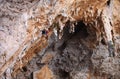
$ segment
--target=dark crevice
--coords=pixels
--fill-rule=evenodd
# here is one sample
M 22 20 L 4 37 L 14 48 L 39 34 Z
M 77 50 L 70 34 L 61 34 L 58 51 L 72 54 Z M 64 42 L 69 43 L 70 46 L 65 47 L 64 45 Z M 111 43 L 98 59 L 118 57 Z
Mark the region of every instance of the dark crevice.
M 107 3 L 108 6 L 110 6 L 111 0 L 108 0 Z
M 101 42 L 103 45 L 107 45 L 104 38 L 101 40 Z
M 27 67 L 25 66 L 21 68 L 24 70 L 22 71 L 26 72 L 27 71 Z
M 69 77 L 69 72 L 67 72 L 64 70 L 60 69 L 59 71 L 61 79 L 63 76 L 64 79 Z

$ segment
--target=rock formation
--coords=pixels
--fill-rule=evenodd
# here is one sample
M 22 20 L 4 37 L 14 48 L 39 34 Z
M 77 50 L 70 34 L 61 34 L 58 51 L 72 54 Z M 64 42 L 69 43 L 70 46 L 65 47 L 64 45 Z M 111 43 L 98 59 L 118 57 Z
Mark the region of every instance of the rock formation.
M 0 0 L 0 79 L 120 79 L 120 22 L 120 14 L 119 16 L 120 10 L 120 0 Z

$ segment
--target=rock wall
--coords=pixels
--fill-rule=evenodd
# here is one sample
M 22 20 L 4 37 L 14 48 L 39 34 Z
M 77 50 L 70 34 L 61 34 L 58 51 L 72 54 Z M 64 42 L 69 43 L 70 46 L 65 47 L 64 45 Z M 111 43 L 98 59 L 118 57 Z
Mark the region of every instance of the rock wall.
M 57 79 L 119 79 L 120 67 L 120 62 L 119 58 L 120 56 L 119 51 L 120 53 L 120 48 L 119 44 L 120 38 L 119 39 L 120 34 L 119 27 L 120 18 L 119 14 L 120 12 L 119 8 L 120 2 L 119 0 L 24 0 L 1 0 L 0 3 L 0 78 L 3 79 L 33 79 L 31 78 L 38 79 L 52 79 L 50 78 Z

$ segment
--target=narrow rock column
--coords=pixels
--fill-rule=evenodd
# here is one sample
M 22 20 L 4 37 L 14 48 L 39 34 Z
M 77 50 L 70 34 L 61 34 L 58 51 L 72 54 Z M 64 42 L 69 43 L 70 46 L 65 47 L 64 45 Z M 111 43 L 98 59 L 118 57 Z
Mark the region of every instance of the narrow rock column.
M 114 45 L 113 41 L 114 37 L 113 39 L 113 32 L 112 34 L 113 30 L 113 26 L 112 25 L 113 21 L 112 23 L 113 17 L 112 19 L 113 15 L 113 2 L 114 1 L 110 0 L 107 2 L 107 8 L 106 6 L 103 10 L 102 18 L 104 25 L 104 29 L 106 34 L 108 46 L 108 49 L 110 53 L 109 55 L 112 56 L 114 56 Z

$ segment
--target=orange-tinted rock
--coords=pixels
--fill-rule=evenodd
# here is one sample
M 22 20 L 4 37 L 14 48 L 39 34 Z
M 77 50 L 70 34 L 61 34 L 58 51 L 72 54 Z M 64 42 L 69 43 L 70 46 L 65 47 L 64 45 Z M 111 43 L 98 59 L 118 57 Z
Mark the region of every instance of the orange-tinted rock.
M 71 24 L 68 26 L 72 26 L 70 28 L 74 33 L 74 23 L 82 20 L 88 33 L 89 37 L 89 38 L 81 40 L 83 44 L 93 51 L 96 50 L 96 52 L 92 54 L 92 61 L 95 67 L 101 66 L 100 68 L 104 69 L 103 70 L 102 72 L 107 72 L 105 73 L 110 74 L 115 73 L 112 75 L 118 74 L 119 66 L 118 59 L 119 61 L 120 49 L 120 14 L 120 1 L 118 0 L 56 0 L 25 0 L 0 0 L 0 76 L 3 76 L 3 74 L 9 67 L 13 70 L 13 75 L 18 73 L 17 72 L 24 66 L 28 64 L 27 63 L 41 51 L 48 46 L 49 37 L 51 36 L 53 32 L 52 32 L 54 29 L 60 39 L 63 35 L 63 30 L 66 25 L 70 21 Z M 54 56 L 51 54 L 46 54 L 42 59 L 42 63 L 47 63 L 51 61 Z M 108 55 L 109 53 L 116 57 L 111 61 L 111 63 L 110 64 L 108 58 L 109 59 Z M 42 30 L 47 28 L 48 32 L 48 33 L 44 35 L 42 35 Z M 112 65 L 108 68 L 111 70 L 106 70 L 108 64 Z M 101 41 L 103 44 L 105 45 L 101 45 Z M 104 62 L 102 58 L 106 59 L 104 60 Z M 7 72 L 8 74 L 12 72 L 10 72 Z
M 39 71 L 34 72 L 34 76 L 33 79 L 53 79 L 53 74 L 51 70 L 49 69 L 48 65 L 43 66 Z

